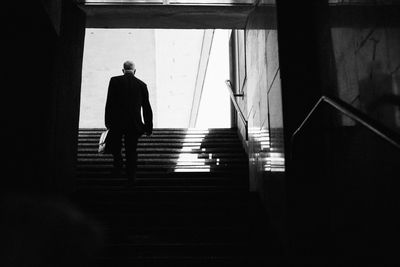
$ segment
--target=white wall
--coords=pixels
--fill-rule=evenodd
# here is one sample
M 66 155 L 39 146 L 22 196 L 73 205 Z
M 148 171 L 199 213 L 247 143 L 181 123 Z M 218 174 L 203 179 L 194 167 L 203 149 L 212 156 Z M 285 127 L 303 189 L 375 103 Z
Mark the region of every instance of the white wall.
M 155 115 L 155 119 L 157 118 L 156 87 L 156 65 L 154 49 L 155 49 L 155 39 L 154 30 L 124 29 L 87 29 L 86 32 L 82 74 L 81 102 L 80 115 L 80 127 L 104 127 L 104 112 L 108 86 L 110 77 L 118 75 L 122 75 L 122 68 L 123 62 L 129 59 L 134 61 L 137 69 L 136 76 L 146 82 L 150 95 L 150 99 Z
M 158 127 L 188 127 L 196 78 L 203 38 L 204 30 L 179 30 L 170 29 L 166 30 L 156 30 L 157 86 L 157 100 L 159 111 L 157 123 Z

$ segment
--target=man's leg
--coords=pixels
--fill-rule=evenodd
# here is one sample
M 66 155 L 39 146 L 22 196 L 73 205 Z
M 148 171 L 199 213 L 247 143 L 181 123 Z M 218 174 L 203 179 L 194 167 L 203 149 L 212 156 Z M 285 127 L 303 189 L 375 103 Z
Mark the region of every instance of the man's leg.
M 126 161 L 126 165 L 128 180 L 131 184 L 135 182 L 136 176 L 137 162 L 138 154 L 137 152 L 138 136 L 135 132 L 131 131 L 129 131 L 125 133 L 125 141 Z
M 111 147 L 113 158 L 113 169 L 112 174 L 115 175 L 120 176 L 122 173 L 122 167 L 123 161 L 121 152 L 122 144 L 122 131 L 121 131 L 117 129 L 110 130 L 111 136 Z

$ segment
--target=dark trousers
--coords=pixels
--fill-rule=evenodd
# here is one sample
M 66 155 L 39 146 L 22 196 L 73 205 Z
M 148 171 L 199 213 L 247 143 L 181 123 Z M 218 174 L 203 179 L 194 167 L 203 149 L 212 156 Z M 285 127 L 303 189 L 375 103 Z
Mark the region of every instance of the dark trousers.
M 122 147 L 122 138 L 124 139 L 124 143 L 126 160 L 125 162 L 126 166 L 126 172 L 129 180 L 134 181 L 136 177 L 137 161 L 138 154 L 137 153 L 137 147 L 139 136 L 137 132 L 133 130 L 129 129 L 110 129 L 111 136 L 112 150 L 114 170 L 115 173 L 121 173 L 123 165 L 123 159 L 121 151 Z

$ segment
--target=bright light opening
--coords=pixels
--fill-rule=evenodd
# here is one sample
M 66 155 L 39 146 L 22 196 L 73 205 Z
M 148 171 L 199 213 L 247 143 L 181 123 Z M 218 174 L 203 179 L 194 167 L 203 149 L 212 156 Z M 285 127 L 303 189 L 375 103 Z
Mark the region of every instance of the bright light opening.
M 215 30 L 208 56 L 208 63 L 205 73 L 201 71 L 200 62 L 205 57 L 202 51 L 205 30 L 151 29 L 86 29 L 82 74 L 80 121 L 80 128 L 104 128 L 104 113 L 109 81 L 112 76 L 122 75 L 122 63 L 127 60 L 134 60 L 137 69 L 136 76 L 147 84 L 153 112 L 153 124 L 155 128 L 189 128 L 193 102 L 198 102 L 197 119 L 193 125 L 196 128 L 231 128 L 230 99 L 224 80 L 229 79 L 229 38 L 231 30 Z M 199 77 L 204 77 L 201 98 L 195 98 L 196 81 Z

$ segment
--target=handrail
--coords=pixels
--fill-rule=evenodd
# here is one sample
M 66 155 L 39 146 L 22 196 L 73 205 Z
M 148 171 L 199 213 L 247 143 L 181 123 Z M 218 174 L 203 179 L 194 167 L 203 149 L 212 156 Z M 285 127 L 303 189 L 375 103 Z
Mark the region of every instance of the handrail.
M 235 97 L 243 97 L 243 94 L 234 94 L 233 92 L 233 88 L 232 84 L 230 80 L 226 80 L 226 84 L 228 88 L 229 93 L 234 106 L 236 110 L 239 115 L 245 126 L 245 140 L 248 141 L 248 122 L 242 111 L 239 106 Z
M 321 104 L 322 103 L 326 103 L 342 113 L 356 121 L 364 126 L 400 150 L 400 137 L 399 135 L 380 123 L 372 119 L 365 114 L 360 111 L 347 103 L 339 99 L 331 97 L 322 96 L 317 102 L 309 113 L 300 125 L 292 135 L 291 139 L 293 143 L 294 138 L 307 122 Z

